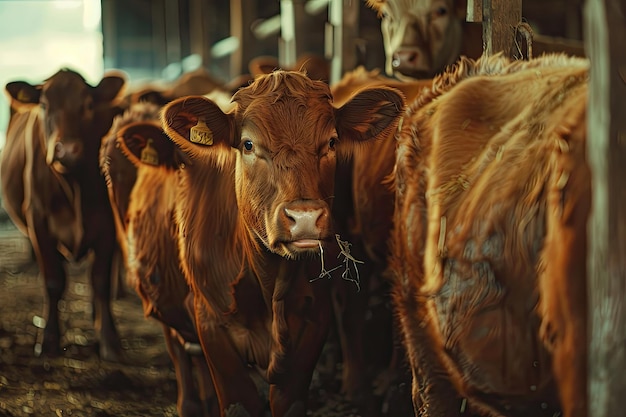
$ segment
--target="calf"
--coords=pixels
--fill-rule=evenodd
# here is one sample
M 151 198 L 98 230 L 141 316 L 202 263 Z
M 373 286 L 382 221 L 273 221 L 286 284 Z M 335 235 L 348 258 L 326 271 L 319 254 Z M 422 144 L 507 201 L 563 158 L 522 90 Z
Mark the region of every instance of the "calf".
M 403 99 L 399 93 L 389 87 L 364 90 L 338 109 L 332 106 L 330 90 L 325 83 L 311 80 L 299 72 L 277 71 L 259 77 L 249 86 L 238 91 L 233 97 L 236 109 L 225 114 L 211 101 L 202 97 L 189 97 L 173 101 L 163 109 L 163 128 L 176 145 L 181 164 L 176 214 L 183 270 L 192 288 L 196 325 L 216 388 L 222 416 L 262 416 L 264 406 L 250 373 L 256 370 L 270 383 L 269 398 L 272 416 L 305 416 L 309 382 L 326 337 L 331 314 L 326 265 L 335 260 L 339 251 L 333 232 L 331 211 L 337 153 L 368 140 L 387 137 L 395 128 L 403 108 Z M 350 262 L 350 254 L 344 251 L 346 265 Z
M 449 416 L 469 415 L 492 416 L 551 416 L 562 413 L 567 417 L 587 415 L 586 368 L 586 225 L 590 204 L 590 174 L 585 158 L 588 63 L 584 60 L 551 54 L 535 60 L 510 62 L 501 56 L 461 61 L 455 68 L 435 79 L 431 91 L 418 97 L 409 107 L 400 133 L 395 172 L 396 199 L 391 261 L 394 278 L 394 298 L 413 374 L 413 397 L 416 415 Z
M 23 81 L 11 82 L 5 88 L 11 97 L 13 109 L 0 165 L 3 199 L 7 212 L 18 228 L 30 238 L 45 284 L 47 300 L 46 323 L 41 344 L 41 353 L 55 355 L 60 353 L 60 332 L 57 306 L 66 287 L 66 271 L 63 259 L 80 260 L 91 251 L 94 255 L 91 274 L 95 328 L 100 343 L 99 350 L 101 358 L 109 360 L 119 359 L 120 346 L 110 309 L 110 290 L 111 268 L 116 241 L 113 217 L 107 198 L 105 182 L 98 168 L 98 152 L 102 138 L 110 128 L 114 116 L 122 110 L 116 106 L 116 100 L 125 83 L 125 79 L 116 73 L 105 76 L 96 87 L 90 85 L 76 72 L 64 68 L 40 85 L 31 85 Z

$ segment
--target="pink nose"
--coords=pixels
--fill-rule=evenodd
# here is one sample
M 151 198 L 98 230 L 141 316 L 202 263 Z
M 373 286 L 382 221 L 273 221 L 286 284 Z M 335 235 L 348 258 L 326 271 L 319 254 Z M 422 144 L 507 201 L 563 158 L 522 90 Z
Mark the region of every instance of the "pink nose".
M 305 239 L 316 239 L 325 238 L 328 234 L 332 227 L 330 221 L 330 209 L 326 203 L 321 200 L 313 199 L 305 200 L 296 200 L 285 204 L 280 210 L 280 222 L 284 231 L 288 232 L 292 240 Z
M 81 158 L 82 147 L 80 143 L 73 140 L 68 142 L 60 141 L 54 144 L 54 160 L 61 162 L 63 164 L 72 164 L 76 162 Z
M 291 223 L 289 229 L 291 233 L 292 237 L 311 236 L 309 235 L 317 236 L 319 233 L 319 229 L 317 223 L 323 212 L 321 208 L 308 211 L 285 208 L 285 214 Z
M 402 71 L 406 70 L 409 71 L 414 71 L 418 69 L 418 65 L 419 53 L 416 49 L 408 49 L 399 49 L 395 52 L 393 56 L 392 65 L 395 70 Z

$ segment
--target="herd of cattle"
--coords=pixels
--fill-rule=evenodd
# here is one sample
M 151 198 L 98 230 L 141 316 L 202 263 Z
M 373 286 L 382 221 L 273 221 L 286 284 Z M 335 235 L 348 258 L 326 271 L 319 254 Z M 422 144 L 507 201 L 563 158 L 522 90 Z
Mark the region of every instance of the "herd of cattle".
M 560 54 L 513 62 L 502 55 L 458 58 L 465 48 L 453 1 L 368 1 L 383 17 L 388 76 L 405 74 L 395 79 L 358 68 L 330 87 L 323 76 L 290 69 L 259 74 L 235 91 L 205 82 L 184 88 L 124 94 L 127 80 L 121 73 L 109 72 L 93 87 L 77 73 L 64 68 L 39 85 L 11 81 L 5 88 L 11 99 L 11 116 L 0 166 L 3 203 L 13 222 L 30 238 L 45 284 L 48 308 L 41 353 L 59 355 L 61 339 L 57 306 L 66 285 L 65 262 L 93 254 L 92 271 L 94 323 L 103 360 L 118 361 L 123 354 L 110 306 L 112 282 L 121 270 L 142 299 L 145 315 L 160 320 L 178 381 L 178 409 L 180 416 L 306 416 L 310 381 L 331 328 L 336 328 L 342 351 L 342 391 L 370 416 L 382 415 L 382 401 L 393 386 L 406 381 L 413 387 L 406 399 L 412 415 L 438 417 L 461 416 L 587 416 L 586 281 L 586 223 L 590 209 L 590 171 L 585 157 L 588 61 Z M 370 332 L 373 313 L 384 323 L 379 334 Z M 389 308 L 372 310 L 376 302 Z

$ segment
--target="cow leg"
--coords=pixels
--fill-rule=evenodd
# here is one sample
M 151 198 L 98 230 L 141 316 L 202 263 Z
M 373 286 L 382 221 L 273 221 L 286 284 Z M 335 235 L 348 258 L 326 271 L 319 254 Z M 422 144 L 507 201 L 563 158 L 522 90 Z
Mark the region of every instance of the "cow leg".
M 367 285 L 364 285 L 358 294 L 353 284 L 342 280 L 337 280 L 333 285 L 333 303 L 336 319 L 337 328 L 342 354 L 342 386 L 341 390 L 349 400 L 358 400 L 359 394 L 363 394 L 363 385 L 367 382 L 363 372 L 366 366 L 364 358 L 363 332 L 367 307 L 367 302 L 369 297 Z
M 60 343 L 60 332 L 58 308 L 58 304 L 62 297 L 66 286 L 66 276 L 65 261 L 62 255 L 57 250 L 57 241 L 51 237 L 44 225 L 35 225 L 29 229 L 30 238 L 32 245 L 44 282 L 46 297 L 46 306 L 44 309 L 44 315 L 46 322 L 43 334 L 41 345 L 36 344 L 34 353 L 49 356 L 57 356 L 61 354 Z
M 111 283 L 112 293 L 115 300 L 122 299 L 126 296 L 125 277 L 126 272 L 124 258 L 122 251 L 118 243 L 116 247 L 112 264 L 112 272 Z
M 207 360 L 218 399 L 222 417 L 263 417 L 263 408 L 256 385 L 249 375 L 250 370 L 234 349 L 226 330 L 214 323 L 202 300 L 194 296 L 194 306 L 195 320 L 204 355 Z
M 203 409 L 207 411 L 209 416 L 215 417 L 219 417 L 220 413 L 218 400 L 216 394 L 208 365 L 203 353 L 198 354 L 188 352 L 191 358 L 194 367 L 196 371 L 196 376 L 198 383 L 198 388 L 200 396 L 200 399 L 203 405 Z
M 291 338 L 296 342 L 287 354 L 286 371 L 279 374 L 270 375 L 270 405 L 273 417 L 306 417 L 306 407 L 311 378 L 328 335 L 332 313 L 331 301 L 329 296 L 320 292 L 315 295 L 316 311 L 311 312 L 306 318 L 298 317 L 287 317 L 287 321 L 293 329 L 298 329 L 297 339 L 293 333 Z M 294 322 L 299 323 L 301 327 L 291 326 Z M 330 292 L 330 287 L 325 289 Z
M 416 416 L 459 417 L 461 408 L 462 400 L 449 378 L 446 368 L 436 353 L 436 332 L 433 328 L 433 321 L 429 315 L 423 299 L 419 300 L 411 287 L 398 286 L 394 295 L 394 299 L 412 372 L 412 397 Z
M 203 416 L 202 407 L 199 401 L 199 397 L 194 385 L 194 379 L 191 359 L 181 342 L 181 340 L 173 329 L 163 323 L 163 328 L 166 345 L 175 370 L 177 385 L 177 409 L 180 417 Z
M 94 259 L 91 272 L 91 281 L 93 293 L 94 326 L 99 342 L 99 354 L 100 358 L 107 361 L 120 362 L 122 352 L 120 340 L 113 319 L 111 308 L 111 291 L 112 261 L 115 248 L 114 236 L 110 237 L 102 236 L 94 248 Z

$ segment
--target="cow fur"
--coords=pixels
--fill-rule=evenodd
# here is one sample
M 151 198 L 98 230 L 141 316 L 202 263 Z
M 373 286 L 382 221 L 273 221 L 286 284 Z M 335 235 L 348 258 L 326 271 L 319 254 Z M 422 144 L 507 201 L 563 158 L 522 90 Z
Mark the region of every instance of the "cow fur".
M 586 221 L 589 211 L 589 172 L 584 153 L 586 136 L 585 119 L 588 71 L 587 60 L 552 54 L 535 60 L 510 62 L 501 56 L 485 57 L 476 61 L 462 59 L 455 67 L 434 80 L 432 89 L 415 100 L 409 107 L 400 133 L 395 172 L 396 201 L 391 260 L 394 279 L 394 300 L 413 374 L 413 397 L 417 415 L 434 416 L 478 415 L 483 416 L 551 416 L 562 411 L 566 417 L 586 415 L 586 277 L 585 273 Z

